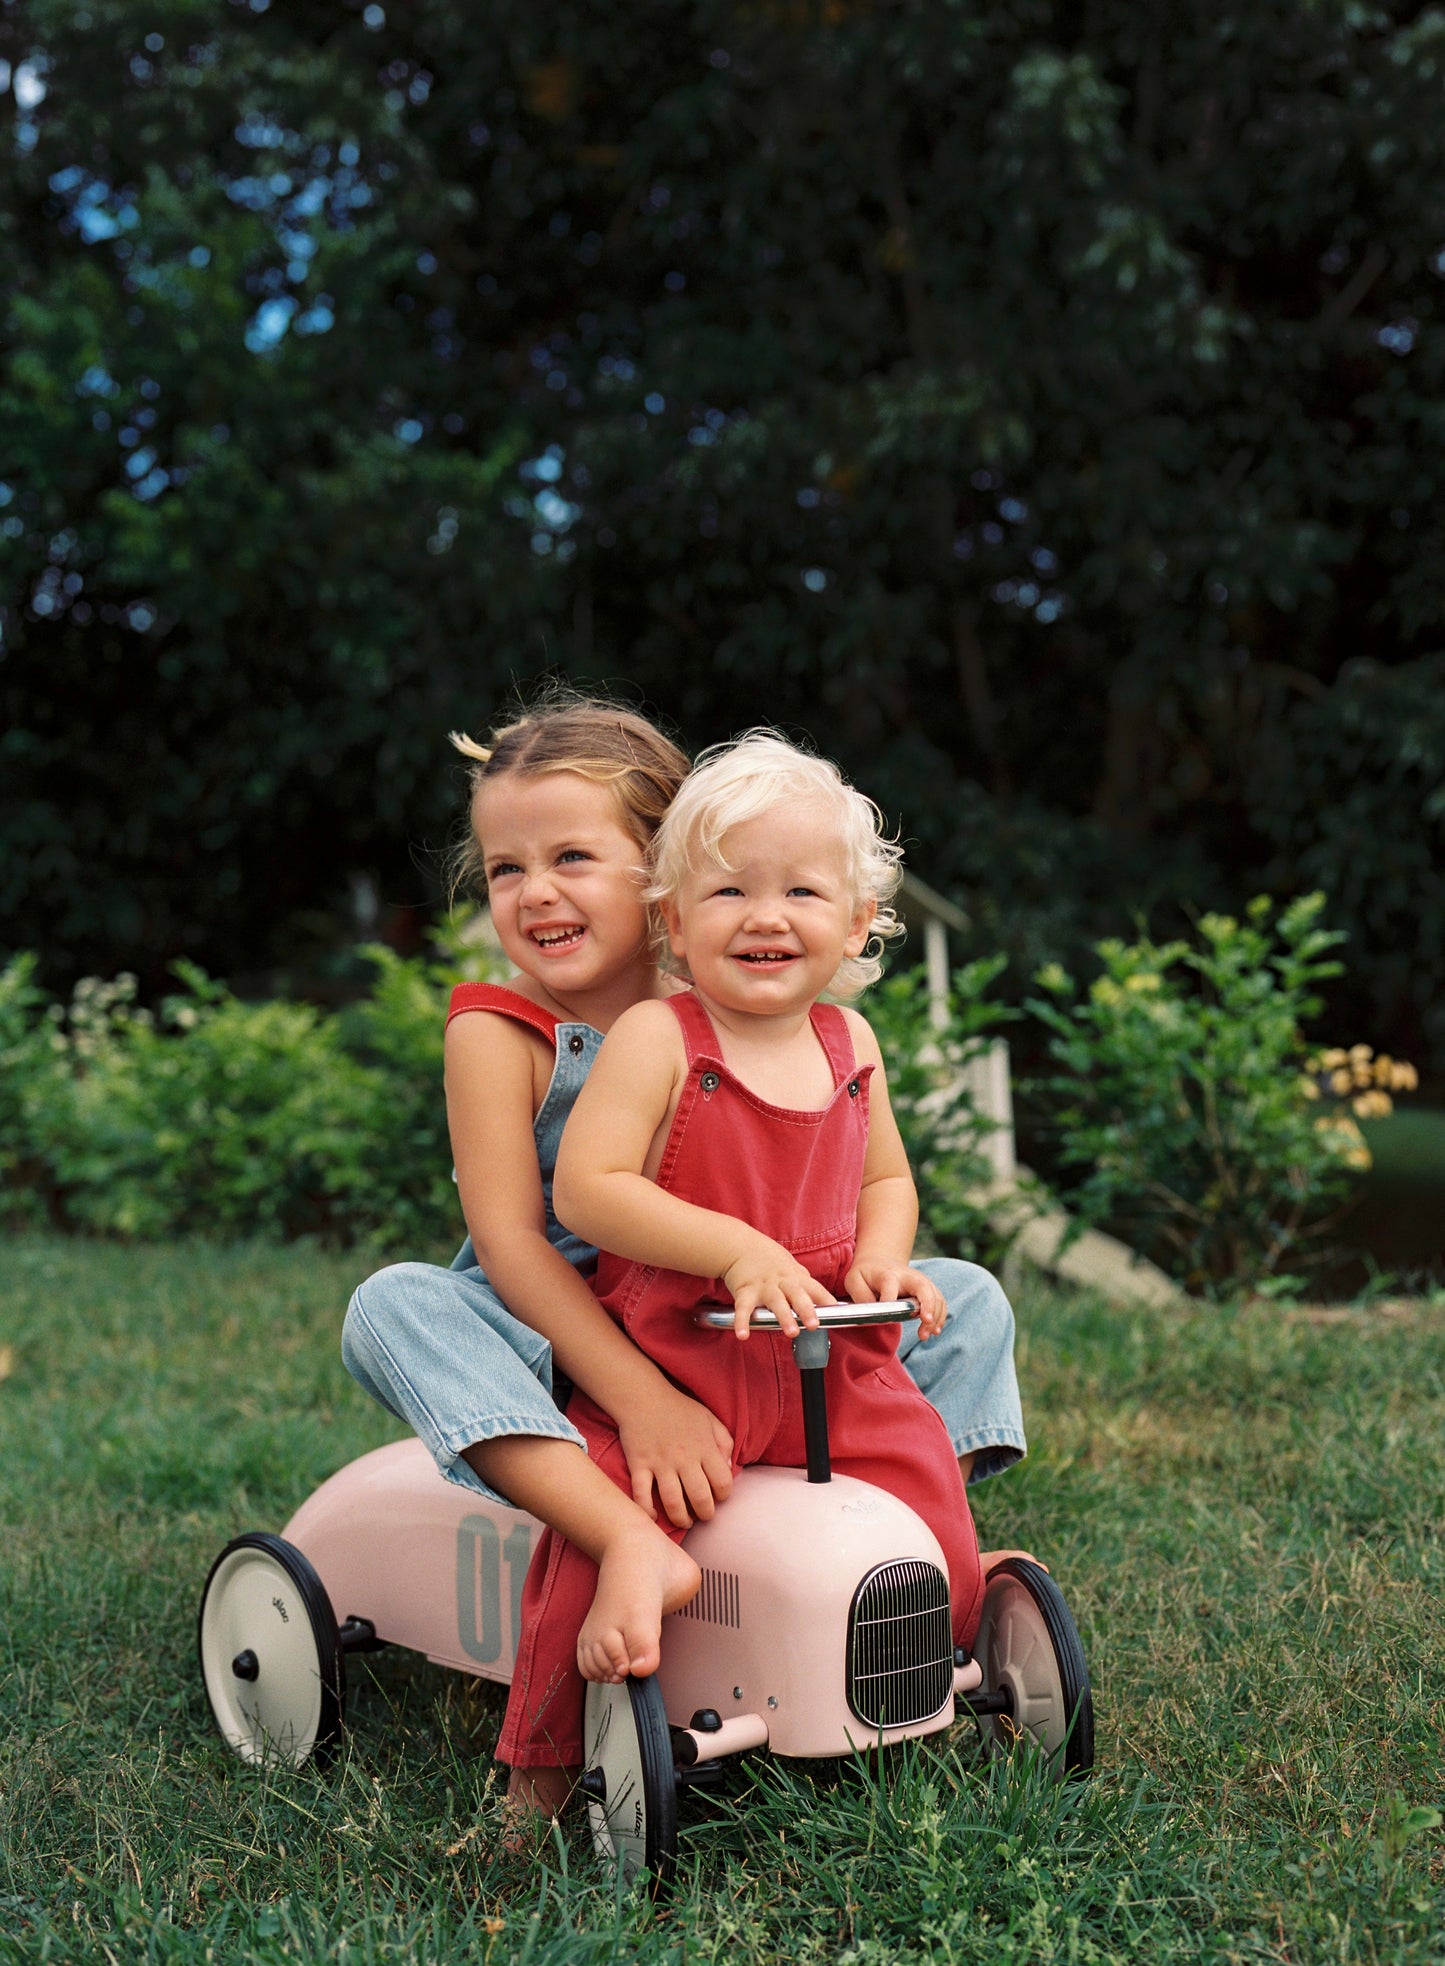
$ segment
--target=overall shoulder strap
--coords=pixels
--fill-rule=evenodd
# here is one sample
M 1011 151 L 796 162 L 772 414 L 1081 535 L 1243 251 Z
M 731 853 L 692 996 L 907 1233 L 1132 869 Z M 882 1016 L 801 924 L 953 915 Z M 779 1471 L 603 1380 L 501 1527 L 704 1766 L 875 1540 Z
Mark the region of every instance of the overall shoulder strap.
M 852 1077 L 857 1070 L 857 1061 L 847 1021 L 841 1009 L 834 1005 L 816 1002 L 810 1014 L 812 1026 L 827 1056 L 837 1085 Z
M 694 992 L 690 990 L 675 994 L 665 1000 L 680 1024 L 684 1040 L 687 1062 L 690 1067 L 700 1055 L 720 1060 L 720 1049 L 710 1018 Z
M 464 982 L 452 990 L 447 1020 L 448 1026 L 453 1018 L 471 1011 L 488 1011 L 506 1016 L 535 1030 L 555 1046 L 559 1018 L 506 986 Z

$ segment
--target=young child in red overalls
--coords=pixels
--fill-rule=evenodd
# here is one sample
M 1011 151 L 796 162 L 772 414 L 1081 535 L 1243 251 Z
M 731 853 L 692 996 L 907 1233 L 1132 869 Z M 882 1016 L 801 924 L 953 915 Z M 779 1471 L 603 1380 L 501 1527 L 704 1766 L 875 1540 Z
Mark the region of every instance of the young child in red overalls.
M 874 1035 L 859 1013 L 817 1001 L 824 991 L 850 996 L 879 973 L 869 944 L 897 929 L 887 903 L 898 882 L 898 850 L 881 837 L 879 811 L 830 766 L 768 733 L 755 733 L 700 763 L 675 800 L 658 833 L 653 888 L 673 959 L 692 991 L 631 1007 L 614 1023 L 574 1109 L 557 1163 L 554 1200 L 559 1219 L 603 1249 L 594 1286 L 606 1309 L 673 1382 L 705 1404 L 733 1435 L 733 1464 L 806 1465 L 799 1376 L 779 1340 L 748 1333 L 754 1310 L 771 1308 L 788 1334 L 817 1321 L 817 1306 L 844 1299 L 916 1297 L 925 1334 L 941 1328 L 945 1306 L 935 1286 L 908 1263 L 918 1210 Z M 970 1645 L 978 1623 L 983 1577 L 962 1479 L 946 1428 L 896 1359 L 897 1330 L 878 1326 L 834 1334 L 829 1393 L 832 1466 L 904 1499 L 934 1531 L 948 1561 L 955 1643 Z M 574 1769 L 580 1765 L 584 1679 L 619 1681 L 632 1667 L 626 1633 L 636 1625 L 626 1574 L 599 1583 L 596 1565 L 555 1532 L 547 1532 L 530 1569 L 522 1599 L 523 1629 L 498 1756 L 518 1769 Z M 626 1490 L 630 1481 L 613 1420 L 580 1394 L 568 1409 L 598 1466 Z M 693 1312 L 731 1296 L 734 1331 L 698 1330 Z

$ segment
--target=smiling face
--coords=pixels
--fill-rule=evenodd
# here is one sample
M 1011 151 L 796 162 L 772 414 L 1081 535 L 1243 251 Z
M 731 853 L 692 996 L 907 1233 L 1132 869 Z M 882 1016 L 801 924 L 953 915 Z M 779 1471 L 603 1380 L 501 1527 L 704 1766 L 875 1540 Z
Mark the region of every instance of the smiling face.
M 819 804 L 791 800 L 730 829 L 720 845 L 728 866 L 709 860 L 690 873 L 676 896 L 662 904 L 672 950 L 686 965 L 697 992 L 712 1006 L 751 1015 L 776 1016 L 805 1011 L 829 985 L 844 957 L 858 954 L 866 942 L 873 913 L 872 900 L 860 902 L 849 888 L 847 859 L 834 816 Z
M 548 994 L 572 1009 L 589 993 L 610 990 L 635 971 L 639 977 L 650 971 L 647 910 L 642 897 L 644 851 L 622 822 L 613 790 L 565 770 L 528 777 L 510 772 L 484 782 L 473 800 L 472 818 L 486 874 L 493 923 L 509 960 Z

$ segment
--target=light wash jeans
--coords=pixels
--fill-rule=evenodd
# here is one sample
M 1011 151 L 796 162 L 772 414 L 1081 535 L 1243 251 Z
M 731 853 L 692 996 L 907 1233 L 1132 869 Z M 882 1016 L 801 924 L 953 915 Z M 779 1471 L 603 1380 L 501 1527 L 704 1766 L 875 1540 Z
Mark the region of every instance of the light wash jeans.
M 371 1395 L 418 1433 L 447 1479 L 483 1493 L 492 1493 L 460 1454 L 465 1447 L 499 1437 L 530 1434 L 584 1443 L 553 1399 L 551 1349 L 546 1339 L 509 1313 L 476 1265 L 451 1269 L 415 1262 L 389 1266 L 363 1282 L 350 1301 L 341 1345 L 348 1370 Z M 976 1454 L 971 1480 L 979 1481 L 1019 1460 L 1027 1448 L 1013 1363 L 1014 1318 L 1007 1297 L 991 1274 L 977 1265 L 949 1259 L 924 1259 L 917 1265 L 936 1282 L 948 1305 L 948 1323 L 933 1340 L 920 1344 L 915 1324 L 902 1330 L 899 1354 L 916 1384 L 946 1421 L 955 1452 Z

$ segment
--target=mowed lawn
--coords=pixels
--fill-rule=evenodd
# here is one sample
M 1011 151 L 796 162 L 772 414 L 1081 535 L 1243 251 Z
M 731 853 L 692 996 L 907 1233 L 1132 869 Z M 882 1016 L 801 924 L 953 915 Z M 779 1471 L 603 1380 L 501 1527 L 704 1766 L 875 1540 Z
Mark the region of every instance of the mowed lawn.
M 357 1261 L 300 1249 L 126 1248 L 32 1237 L 5 1245 L 0 1324 L 0 1961 L 441 1962 L 760 1961 L 1445 1961 L 1445 1838 L 1407 1813 L 1442 1802 L 1444 1762 L 1445 1307 L 1422 1302 L 1316 1318 L 1275 1308 L 1145 1315 L 1034 1285 L 1021 1300 L 1019 1362 L 1033 1449 L 1023 1467 L 973 1493 L 983 1543 L 1031 1546 L 1060 1579 L 1080 1623 L 1096 1686 L 1099 1772 L 1091 1782 L 1057 1790 L 1028 1765 L 981 1766 L 968 1728 L 869 1766 L 750 1760 L 721 1800 L 685 1804 L 680 1885 L 664 1908 L 609 1891 L 576 1827 L 523 1860 L 501 1854 L 494 1740 L 501 1696 L 394 1651 L 352 1662 L 348 1743 L 327 1773 L 255 1771 L 231 1759 L 214 1733 L 195 1666 L 198 1591 L 218 1547 L 244 1528 L 279 1528 L 315 1482 L 395 1431 L 346 1380 L 335 1341 Z

